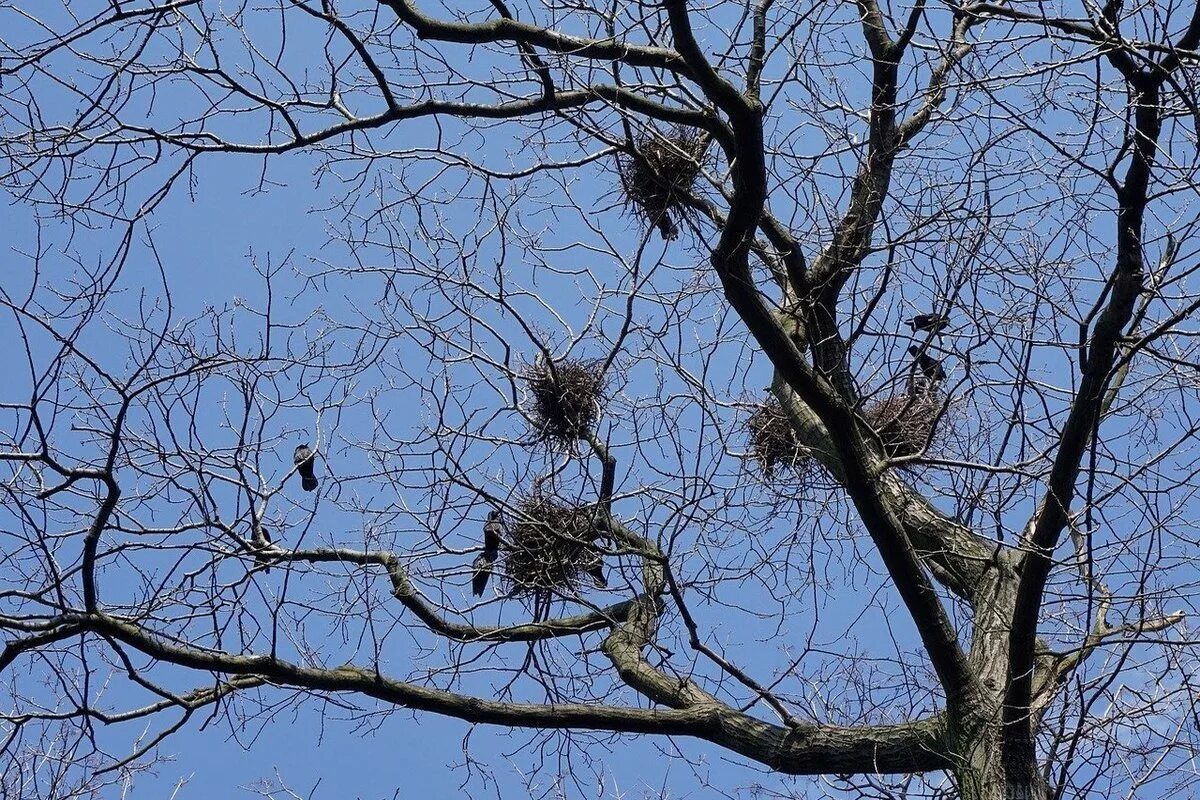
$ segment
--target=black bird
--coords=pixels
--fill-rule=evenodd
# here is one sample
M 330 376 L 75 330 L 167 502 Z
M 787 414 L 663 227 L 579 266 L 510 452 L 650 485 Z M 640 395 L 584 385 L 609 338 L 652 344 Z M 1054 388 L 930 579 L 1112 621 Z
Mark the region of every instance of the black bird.
M 606 588 L 607 584 L 602 561 L 601 562 L 598 555 L 596 562 L 587 569 L 587 573 L 595 582 L 597 587 L 602 588 Z
M 663 210 L 657 218 L 656 224 L 664 241 L 673 241 L 678 238 L 679 234 L 678 226 L 674 222 L 669 215 L 667 211 Z
M 915 358 L 915 364 L 920 370 L 926 379 L 932 382 L 940 382 L 946 380 L 946 374 L 941 362 L 925 353 L 923 349 L 916 346 L 910 346 L 909 351 Z
M 315 456 L 308 443 L 296 447 L 294 454 L 294 462 L 301 477 L 303 490 L 309 492 L 316 490 L 319 482 L 315 476 Z
M 946 314 L 919 314 L 914 317 L 907 323 L 914 332 L 920 331 L 925 332 L 940 333 L 948 324 L 949 320 Z
M 270 549 L 272 545 L 272 540 L 268 529 L 260 525 L 257 530 L 252 536 L 252 545 L 255 550 L 255 559 L 256 565 L 263 568 L 264 573 L 269 573 L 271 561 L 264 555 L 262 551 Z
M 493 510 L 489 512 L 487 521 L 484 526 L 484 550 L 473 562 L 474 573 L 472 580 L 473 593 L 477 596 L 482 596 L 492 572 L 492 568 L 498 557 L 500 543 L 504 527 L 498 510 Z

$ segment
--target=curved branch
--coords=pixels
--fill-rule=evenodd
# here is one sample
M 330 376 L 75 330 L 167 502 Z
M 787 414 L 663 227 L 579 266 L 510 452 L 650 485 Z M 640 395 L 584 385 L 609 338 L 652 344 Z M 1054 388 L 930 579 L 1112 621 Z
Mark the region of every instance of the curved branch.
M 1108 286 L 1109 298 L 1095 324 L 1082 360 L 1080 385 L 1059 438 L 1059 445 L 1046 485 L 1046 493 L 1023 535 L 1028 548 L 1022 560 L 1010 635 L 1009 682 L 1005 697 L 1006 735 L 1013 747 L 1022 747 L 1031 736 L 1030 719 L 1034 679 L 1034 647 L 1043 594 L 1053 562 L 1053 553 L 1068 522 L 1084 455 L 1095 434 L 1119 353 L 1121 334 L 1134 316 L 1136 302 L 1144 287 L 1143 222 L 1148 201 L 1149 183 L 1162 124 L 1159 91 L 1163 76 L 1152 79 L 1138 73 L 1127 75 L 1134 115 L 1132 154 L 1123 185 L 1117 191 L 1118 202 L 1115 267 Z
M 300 665 L 266 655 L 233 655 L 163 638 L 133 624 L 102 614 L 70 619 L 70 623 L 115 639 L 147 656 L 166 663 L 233 676 L 258 676 L 274 684 L 334 692 L 354 692 L 403 708 L 431 712 L 469 722 L 543 729 L 589 729 L 615 732 L 689 736 L 718 745 L 787 774 L 861 774 L 898 773 L 946 769 L 951 761 L 941 754 L 946 720 L 941 716 L 903 724 L 854 727 L 807 724 L 789 728 L 768 724 L 721 705 L 707 704 L 680 710 L 659 710 L 572 703 L 548 704 L 508 703 L 419 686 L 383 676 L 377 669 L 346 666 L 327 668 Z
M 508 626 L 482 626 L 455 623 L 446 619 L 420 596 L 409 580 L 400 559 L 393 553 L 385 551 L 361 551 L 342 548 L 319 548 L 293 551 L 265 551 L 271 559 L 313 563 L 349 563 L 363 566 L 374 565 L 384 568 L 391 582 L 393 595 L 432 631 L 453 640 L 466 643 L 505 642 L 529 642 L 582 634 L 608 628 L 627 619 L 639 600 L 628 600 L 588 613 Z
M 152 128 L 124 124 L 121 129 L 156 142 L 163 142 L 194 153 L 214 152 L 252 154 L 278 154 L 307 147 L 351 133 L 371 130 L 406 120 L 443 116 L 466 117 L 481 119 L 512 119 L 582 107 L 596 101 L 603 101 L 668 122 L 688 125 L 706 130 L 715 130 L 715 123 L 707 113 L 661 105 L 630 90 L 608 85 L 597 85 L 588 88 L 511 101 L 493 105 L 433 100 L 392 108 L 373 116 L 348 120 L 308 134 L 297 134 L 287 141 L 274 144 L 250 144 L 226 141 L 209 132 L 169 133 Z
M 634 45 L 614 39 L 595 39 L 569 35 L 505 17 L 480 23 L 463 23 L 443 21 L 427 15 L 407 0 L 379 0 L 380 4 L 392 9 L 400 21 L 411 28 L 420 39 L 467 44 L 480 44 L 510 42 L 534 46 L 564 55 L 602 61 L 619 61 L 628 65 L 664 69 L 680 75 L 689 75 L 690 69 L 681 56 L 673 50 L 650 46 Z

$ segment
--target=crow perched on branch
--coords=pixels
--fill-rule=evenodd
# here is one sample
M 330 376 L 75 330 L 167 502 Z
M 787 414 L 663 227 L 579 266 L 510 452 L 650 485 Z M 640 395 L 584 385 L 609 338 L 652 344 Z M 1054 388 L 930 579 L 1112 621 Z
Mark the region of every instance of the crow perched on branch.
M 315 476 L 315 455 L 307 442 L 296 447 L 294 454 L 294 462 L 301 477 L 303 491 L 310 492 L 316 490 L 319 482 Z
M 475 596 L 482 596 L 492 572 L 493 566 L 498 557 L 500 543 L 504 528 L 498 509 L 489 512 L 487 521 L 484 526 L 484 550 L 473 562 L 474 573 L 472 580 L 472 588 Z
M 910 346 L 909 351 L 915 358 L 914 364 L 920 371 L 926 380 L 933 383 L 940 383 L 946 379 L 946 374 L 941 361 L 934 358 L 925 353 L 923 348 L 915 346 Z
M 919 314 L 914 317 L 907 323 L 914 332 L 925 332 L 940 333 L 948 324 L 949 320 L 947 315 L 930 313 L 931 314 Z
M 602 588 L 606 588 L 607 584 L 602 561 L 597 557 L 596 563 L 587 569 L 587 574 L 594 580 L 597 587 Z
M 269 573 L 270 569 L 271 560 L 264 555 L 262 551 L 272 548 L 272 540 L 268 529 L 260 525 L 252 535 L 251 543 L 255 550 L 255 559 L 256 565 L 263 568 L 264 573 Z

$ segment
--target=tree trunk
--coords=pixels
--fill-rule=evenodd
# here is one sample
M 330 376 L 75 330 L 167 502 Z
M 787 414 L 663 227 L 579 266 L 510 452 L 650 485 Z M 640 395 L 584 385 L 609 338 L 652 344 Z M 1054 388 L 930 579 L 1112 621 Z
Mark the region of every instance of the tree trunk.
M 999 731 L 989 730 L 968 746 L 961 766 L 953 771 L 961 800 L 1049 800 L 1051 793 L 1039 770 L 1033 747 L 1022 748 L 1023 752 L 1004 752 Z

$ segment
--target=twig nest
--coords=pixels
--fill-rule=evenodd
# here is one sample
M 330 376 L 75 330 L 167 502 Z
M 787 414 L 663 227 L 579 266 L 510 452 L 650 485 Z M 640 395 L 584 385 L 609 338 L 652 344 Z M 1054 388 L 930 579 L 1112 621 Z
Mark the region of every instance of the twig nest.
M 534 494 L 517 503 L 509 524 L 509 536 L 502 549 L 503 571 L 512 594 L 535 594 L 555 591 L 578 592 L 582 578 L 601 565 L 601 555 L 593 543 L 598 535 L 593 522 L 597 507 L 564 503 L 541 494 Z
M 531 415 L 536 431 L 542 439 L 556 440 L 561 443 L 573 443 L 593 429 L 600 416 L 603 404 L 604 378 L 601 362 L 562 359 L 552 363 L 540 356 L 522 373 L 533 399 Z
M 618 168 L 627 203 L 650 224 L 658 227 L 664 239 L 670 241 L 679 235 L 678 222 L 689 210 L 682 200 L 692 189 L 701 170 L 710 139 L 702 132 L 692 128 L 678 127 L 668 131 L 652 130 L 635 141 L 637 154 L 625 154 L 618 160 Z
M 801 442 L 797 433 L 777 399 L 773 397 L 758 405 L 747 421 L 750 454 L 758 464 L 765 478 L 772 479 L 780 468 L 787 468 L 797 475 L 805 473 L 813 458 L 811 451 Z
M 878 435 L 888 456 L 894 458 L 912 457 L 921 454 L 936 438 L 936 429 L 942 414 L 944 397 L 936 391 L 919 391 L 901 393 L 870 402 L 862 408 L 861 414 Z

